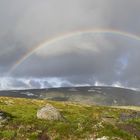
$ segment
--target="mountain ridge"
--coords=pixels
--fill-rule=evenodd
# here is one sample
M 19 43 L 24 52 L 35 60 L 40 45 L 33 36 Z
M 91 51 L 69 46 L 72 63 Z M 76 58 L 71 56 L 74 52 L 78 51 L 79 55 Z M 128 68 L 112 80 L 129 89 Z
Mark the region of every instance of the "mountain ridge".
M 82 103 L 87 104 L 91 104 L 102 105 L 113 106 L 111 105 L 117 106 L 115 105 L 124 106 L 140 106 L 140 101 L 139 103 L 140 97 L 140 91 L 134 91 L 136 90 L 122 88 L 106 86 L 82 86 L 78 87 L 68 87 L 54 88 L 38 89 L 20 90 L 10 90 L 0 91 L 0 96 L 4 96 L 17 97 L 26 98 L 45 99 L 56 101 L 66 101 Z

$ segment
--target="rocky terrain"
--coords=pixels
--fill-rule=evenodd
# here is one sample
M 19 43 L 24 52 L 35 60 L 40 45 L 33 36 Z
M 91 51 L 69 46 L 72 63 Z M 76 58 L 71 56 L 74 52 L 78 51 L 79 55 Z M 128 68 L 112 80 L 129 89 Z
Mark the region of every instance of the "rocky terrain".
M 114 107 L 109 107 L 93 105 L 87 105 L 78 103 L 58 101 L 54 101 L 34 99 L 15 98 L 7 97 L 0 97 L 0 139 L 3 140 L 140 140 L 140 107 L 131 106 L 131 107 L 127 106 L 119 107 L 118 106 Z

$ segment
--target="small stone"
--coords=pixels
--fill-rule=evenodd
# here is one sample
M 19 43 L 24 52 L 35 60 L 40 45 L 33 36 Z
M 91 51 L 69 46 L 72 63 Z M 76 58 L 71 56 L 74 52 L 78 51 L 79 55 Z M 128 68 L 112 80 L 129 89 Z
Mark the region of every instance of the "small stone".
M 101 137 L 103 138 L 98 138 L 95 140 L 109 140 L 109 137 L 105 136 Z

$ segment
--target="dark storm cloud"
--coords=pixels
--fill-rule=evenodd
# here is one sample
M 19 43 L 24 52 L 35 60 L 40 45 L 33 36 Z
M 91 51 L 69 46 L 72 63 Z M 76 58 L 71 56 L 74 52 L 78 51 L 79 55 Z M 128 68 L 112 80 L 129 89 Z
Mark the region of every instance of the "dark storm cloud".
M 87 84 L 92 85 L 96 83 L 96 81 L 103 83 L 107 85 L 111 85 L 117 82 L 126 86 L 131 86 L 132 81 L 130 82 L 131 77 L 135 78 L 139 71 L 140 70 L 136 68 L 139 66 L 139 61 L 136 61 L 139 56 L 138 54 L 139 44 L 133 40 L 126 43 L 127 39 L 121 38 L 116 36 L 115 39 L 108 37 L 103 37 L 102 42 L 100 42 L 102 37 L 99 37 L 99 43 L 96 37 L 96 43 L 90 43 L 90 39 L 88 41 L 88 45 L 86 44 L 78 49 L 74 46 L 78 45 L 83 45 L 82 40 L 81 43 L 77 42 L 79 44 L 73 44 L 74 42 L 71 43 L 74 45 L 73 48 L 71 44 L 68 40 L 68 44 L 65 42 L 62 47 L 58 42 L 56 47 L 59 51 L 55 51 L 50 52 L 55 49 L 51 47 L 49 53 L 45 48 L 40 51 L 38 55 L 38 53 L 34 55 L 21 65 L 15 72 L 15 76 L 22 77 L 20 76 L 31 77 L 41 78 L 48 77 L 53 77 L 62 78 L 66 81 L 70 81 L 69 85 L 77 85 L 75 84 L 82 85 Z M 68 49 L 68 45 L 70 45 L 68 50 L 64 50 L 66 45 Z M 136 84 L 135 82 L 135 87 L 139 86 L 139 82 Z M 41 55 L 45 50 L 46 54 Z M 29 66 L 32 62 L 32 66 L 30 68 Z M 95 42 L 94 39 L 91 41 Z M 103 39 L 108 40 L 107 42 Z M 64 51 L 60 51 L 61 49 Z M 90 38 L 90 34 L 89 37 Z M 137 74 L 136 73 L 137 70 Z M 133 86 L 134 87 L 134 83 Z
M 140 64 L 139 60 L 140 42 L 126 38 L 126 37 L 114 35 L 102 35 L 96 36 L 89 34 L 60 41 L 41 49 L 20 65 L 10 76 L 11 78 L 4 77 L 11 67 L 15 63 L 30 49 L 46 39 L 53 37 L 65 32 L 72 32 L 76 30 L 86 29 L 107 28 L 121 30 L 133 33 L 139 35 L 140 31 L 139 24 L 140 26 L 139 12 L 140 0 L 120 0 L 116 1 L 108 0 L 101 1 L 97 0 L 72 0 L 68 1 L 64 0 L 44 0 L 40 1 L 28 0 L 15 0 L 11 1 L 5 0 L 0 0 L 0 75 L 0 85 L 1 89 L 8 88 L 39 88 L 56 86 L 89 85 L 99 84 L 109 85 L 118 84 L 130 87 L 140 88 Z
M 93 2 L 92 0 L 85 1 L 83 0 L 77 0 L 67 1 L 63 0 L 59 1 L 53 0 L 48 0 L 36 1 L 32 0 L 28 1 L 29 0 L 20 1 L 16 0 L 12 1 L 4 0 L 6 1 L 0 0 L 0 22 L 1 20 L 0 27 L 0 62 L 5 72 L 9 69 L 13 63 L 25 54 L 31 47 L 35 46 L 44 40 L 55 35 L 57 35 L 63 32 L 68 32 L 74 30 L 85 28 L 92 28 L 95 26 L 101 26 L 99 25 L 105 26 L 106 24 L 101 22 L 104 18 L 102 16 L 102 12 L 106 6 L 106 4 L 102 5 L 97 0 Z M 108 12 L 105 13 L 108 14 Z

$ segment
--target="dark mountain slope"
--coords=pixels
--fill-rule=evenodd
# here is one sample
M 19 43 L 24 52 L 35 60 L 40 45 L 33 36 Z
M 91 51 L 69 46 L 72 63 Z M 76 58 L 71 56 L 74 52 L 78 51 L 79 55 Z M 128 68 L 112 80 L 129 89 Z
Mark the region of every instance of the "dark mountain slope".
M 128 89 L 112 87 L 97 87 L 94 86 L 90 87 L 77 87 L 59 88 L 41 89 L 22 90 L 1 91 L 0 92 L 0 96 L 20 97 L 27 98 L 33 98 L 48 99 L 58 101 L 64 101 L 77 102 L 89 104 L 106 105 L 119 105 L 124 106 L 129 105 L 140 106 L 140 92 Z

